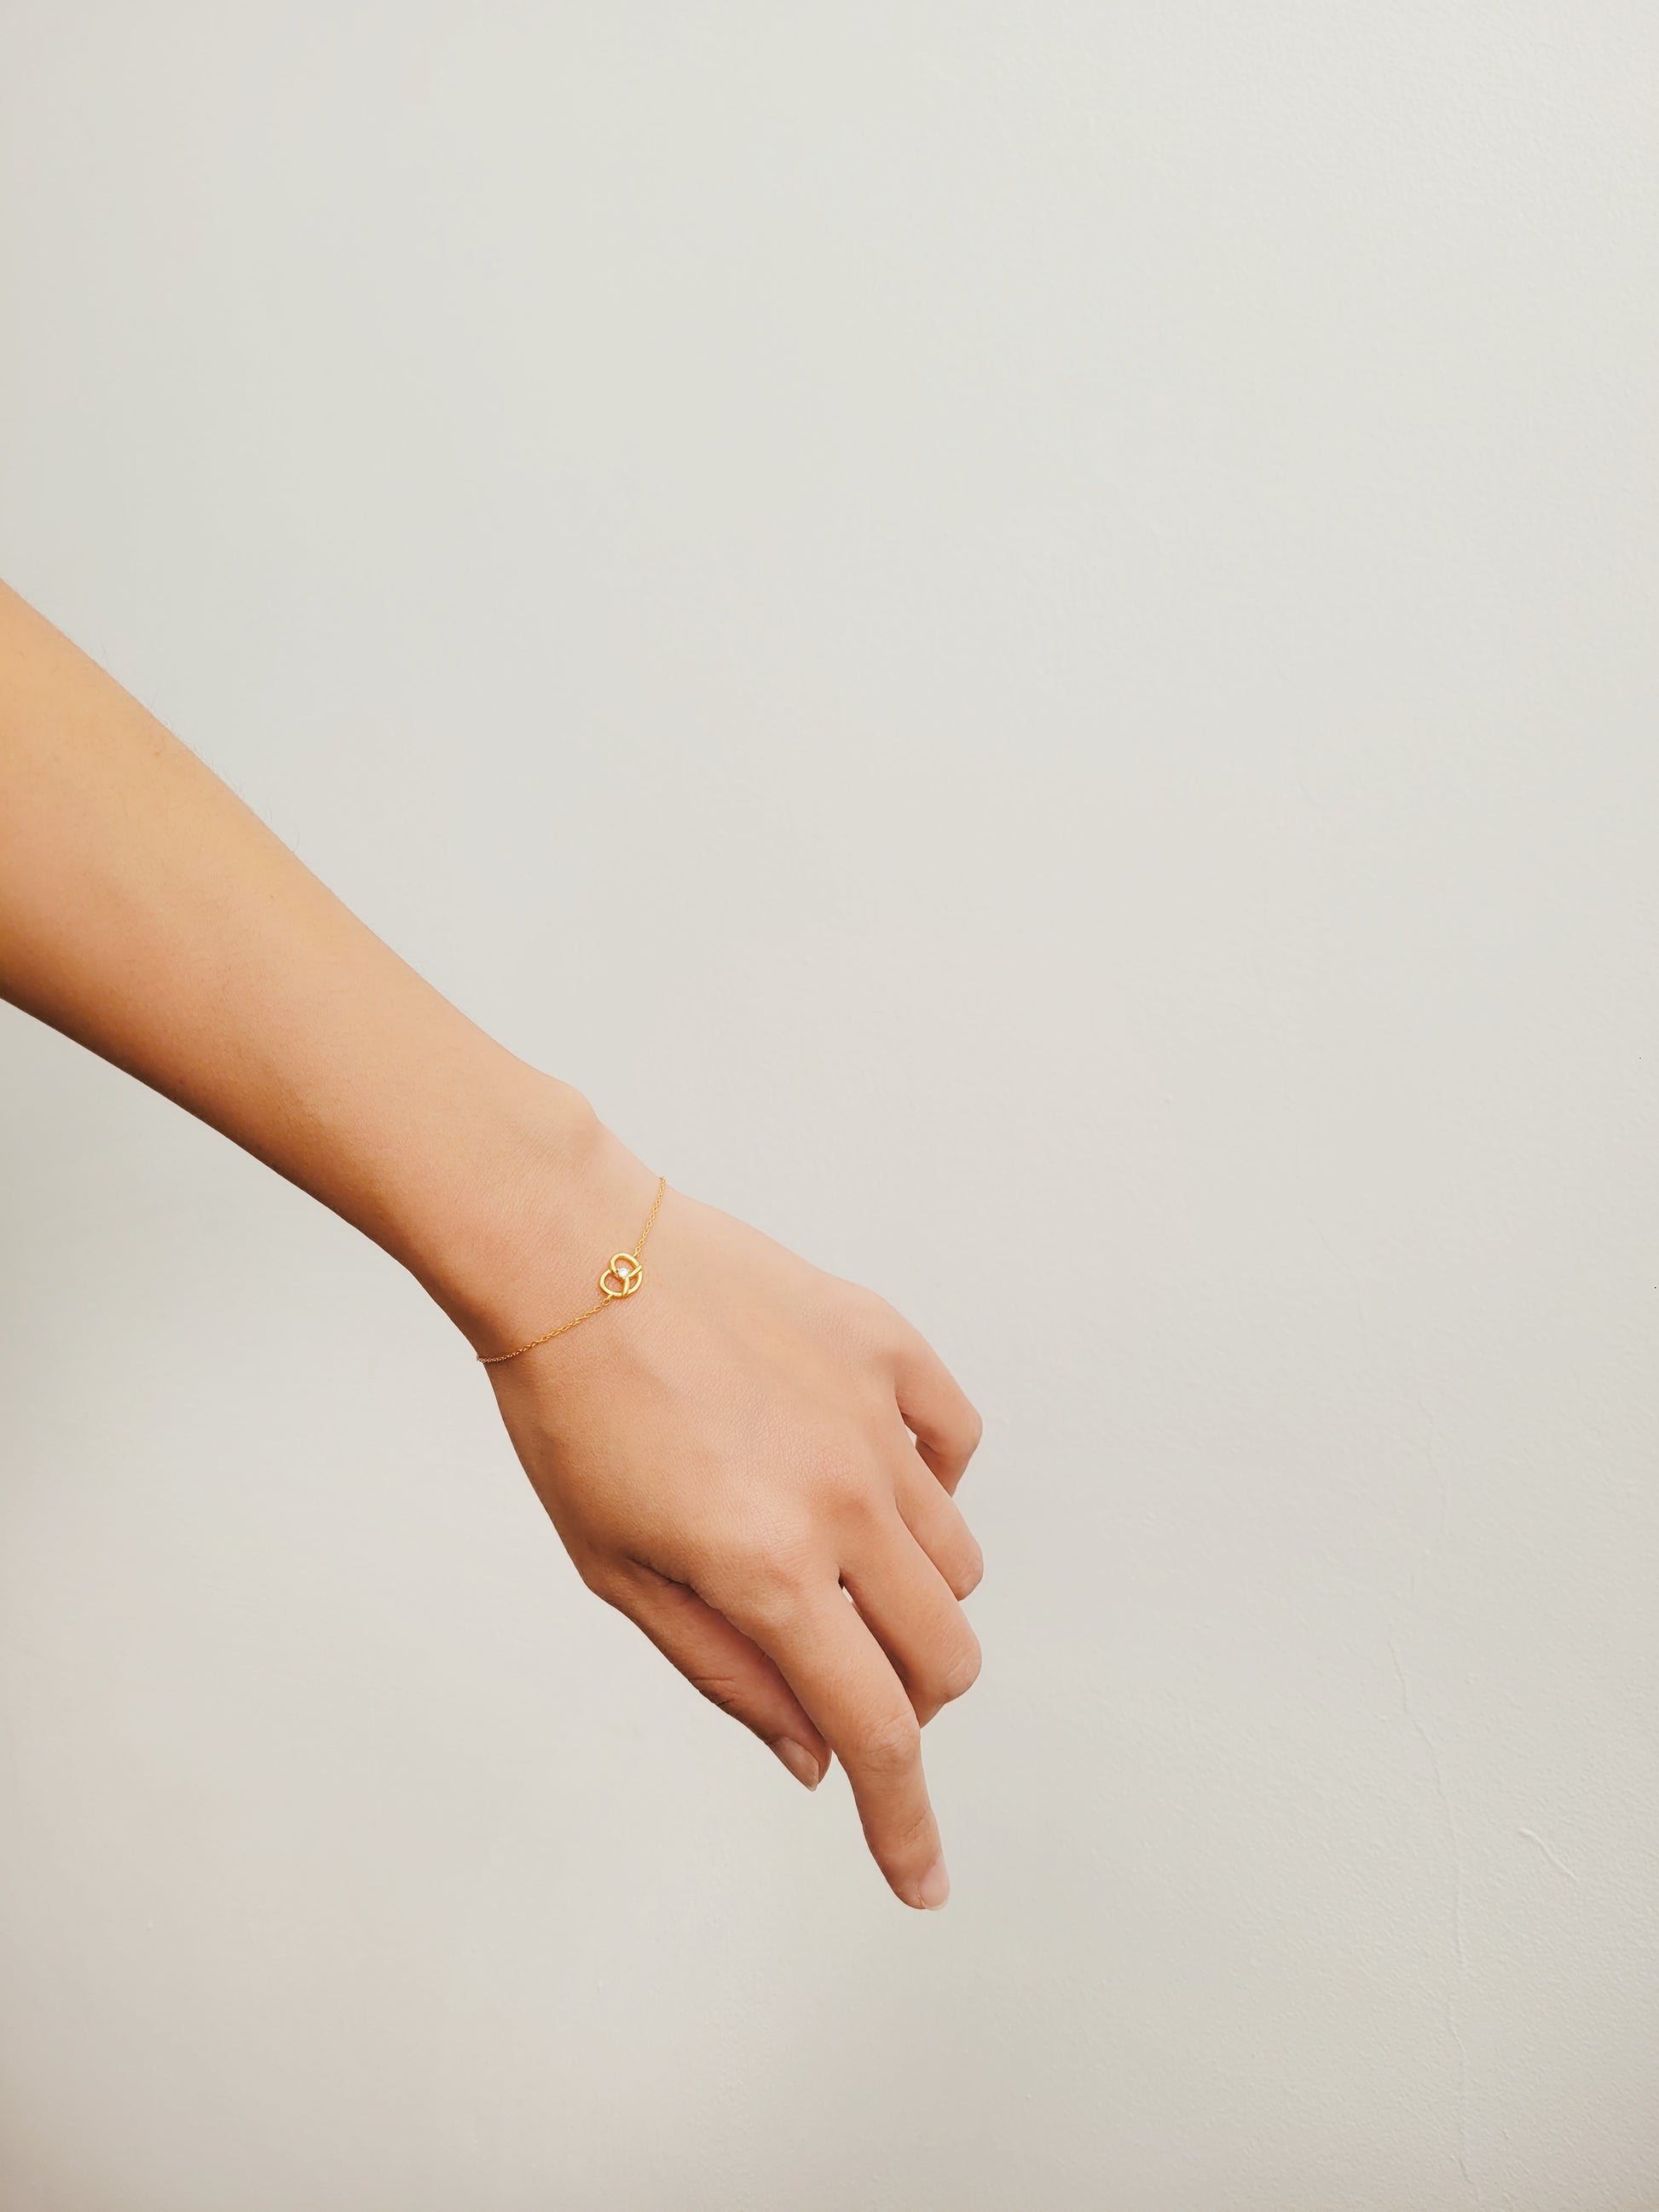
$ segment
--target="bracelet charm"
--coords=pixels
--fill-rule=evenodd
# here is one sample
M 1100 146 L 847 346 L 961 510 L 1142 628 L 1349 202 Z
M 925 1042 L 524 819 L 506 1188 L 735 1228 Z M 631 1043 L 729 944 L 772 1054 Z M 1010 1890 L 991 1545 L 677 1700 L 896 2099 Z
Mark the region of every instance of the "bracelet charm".
M 665 1191 L 665 1178 L 659 1177 L 656 1194 L 633 1251 L 614 1253 L 598 1279 L 600 1302 L 557 1327 L 509 1351 L 490 1355 L 477 1354 L 479 1364 L 489 1365 L 502 1364 L 569 1332 L 605 1310 L 610 1304 L 631 1297 L 641 1285 L 644 1272 L 641 1255 L 655 1220 Z
M 643 1275 L 643 1266 L 634 1254 L 619 1253 L 614 1255 L 598 1279 L 598 1286 L 602 1295 L 608 1299 L 629 1297 L 639 1289 Z

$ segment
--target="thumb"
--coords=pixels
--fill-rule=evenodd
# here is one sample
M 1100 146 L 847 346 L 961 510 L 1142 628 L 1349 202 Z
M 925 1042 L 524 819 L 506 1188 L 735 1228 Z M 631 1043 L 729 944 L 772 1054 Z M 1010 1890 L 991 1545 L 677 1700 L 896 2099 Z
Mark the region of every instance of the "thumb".
M 691 1589 L 635 1563 L 629 1563 L 617 1584 L 606 1593 L 702 1694 L 757 1735 L 803 1785 L 814 1790 L 831 1763 L 830 1751 L 773 1661 L 720 1613 Z

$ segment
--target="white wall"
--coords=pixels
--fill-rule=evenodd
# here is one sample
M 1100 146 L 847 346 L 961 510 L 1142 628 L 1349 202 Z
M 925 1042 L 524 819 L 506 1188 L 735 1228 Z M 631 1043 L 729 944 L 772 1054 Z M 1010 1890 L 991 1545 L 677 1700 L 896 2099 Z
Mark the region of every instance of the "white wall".
M 989 1417 L 970 1510 L 987 1550 L 981 1686 L 929 1735 L 957 1893 L 940 1918 L 906 1916 L 863 1859 L 842 1784 L 808 1799 L 579 1587 L 516 1468 L 466 1348 L 380 1255 L 200 1127 L 20 1016 L 0 1019 L 0 2202 L 21 2212 L 1631 2212 L 1659 2203 L 1659 1398 L 1655 1382 L 1659 826 L 1653 611 L 1659 16 L 1634 0 L 1121 4 L 57 5 L 11 0 L 0 90 L 0 568 L 214 763 L 389 939 L 516 1048 L 577 1082 L 669 1177 L 890 1293 L 937 1338 Z

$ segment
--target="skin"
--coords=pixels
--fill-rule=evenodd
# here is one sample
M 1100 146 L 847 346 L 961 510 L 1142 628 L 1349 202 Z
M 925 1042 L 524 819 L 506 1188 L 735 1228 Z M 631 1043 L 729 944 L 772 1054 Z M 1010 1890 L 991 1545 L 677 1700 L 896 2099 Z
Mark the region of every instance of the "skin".
M 480 1353 L 507 1351 L 592 1303 L 597 1267 L 637 1237 L 657 1182 L 574 1090 L 520 1062 L 468 1020 L 359 922 L 203 763 L 19 597 L 0 586 L 0 994 L 178 1102 L 368 1235 L 417 1279 Z M 817 1269 L 740 1222 L 670 1188 L 651 1234 L 641 1291 L 562 1338 L 485 1370 L 518 1455 L 585 1583 L 629 1616 L 704 1694 L 756 1733 L 809 1788 L 840 1758 L 872 1855 L 897 1897 L 921 1909 L 942 1905 L 950 1890 L 919 1752 L 921 1725 L 975 1680 L 980 1650 L 959 1603 L 980 1580 L 981 1558 L 952 1495 L 981 1437 L 978 1415 L 925 1340 L 880 1297 Z

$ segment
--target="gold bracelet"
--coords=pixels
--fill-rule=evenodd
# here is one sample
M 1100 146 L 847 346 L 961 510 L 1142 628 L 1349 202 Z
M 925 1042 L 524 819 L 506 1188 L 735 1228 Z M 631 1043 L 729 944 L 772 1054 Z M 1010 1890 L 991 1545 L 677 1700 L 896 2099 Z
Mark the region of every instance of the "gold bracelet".
M 610 1304 L 632 1296 L 641 1285 L 644 1272 L 641 1256 L 659 1208 L 665 1189 L 665 1178 L 659 1177 L 657 1192 L 633 1251 L 614 1253 L 598 1279 L 600 1301 L 575 1317 L 508 1352 L 493 1355 L 477 1354 L 479 1364 L 492 1364 L 507 1362 L 574 1329 L 605 1310 Z

